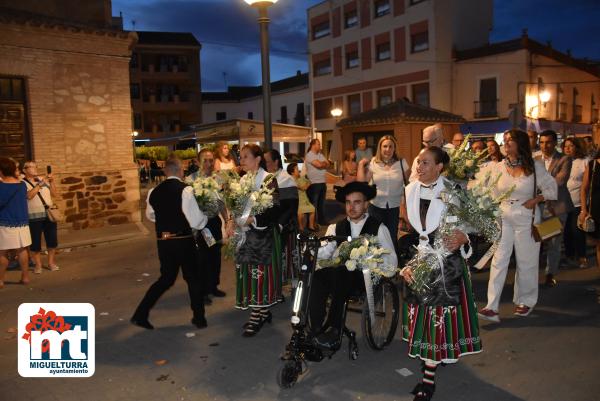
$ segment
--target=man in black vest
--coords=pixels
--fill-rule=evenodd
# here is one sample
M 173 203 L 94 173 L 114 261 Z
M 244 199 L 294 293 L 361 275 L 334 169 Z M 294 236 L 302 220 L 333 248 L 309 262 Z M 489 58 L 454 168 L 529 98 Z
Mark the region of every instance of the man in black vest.
M 364 284 L 362 272 L 358 271 L 349 272 L 344 265 L 338 267 L 318 269 L 315 273 L 312 283 L 309 315 L 311 327 L 316 335 L 314 343 L 325 348 L 334 348 L 339 341 L 341 331 L 343 327 L 344 305 L 350 294 L 356 289 L 360 289 Z M 336 192 L 336 200 L 345 204 L 347 217 L 336 224 L 330 225 L 325 233 L 326 237 L 332 235 L 356 238 L 361 235 L 372 235 L 378 237 L 381 247 L 390 250 L 388 254 L 383 255 L 385 262 L 391 266 L 397 266 L 397 258 L 392 238 L 386 226 L 367 214 L 369 202 L 376 194 L 376 188 L 363 182 L 350 182 Z M 330 259 L 338 245 L 334 242 L 330 242 L 318 250 L 318 259 Z M 331 295 L 331 302 L 326 325 L 323 324 L 325 316 L 326 302 L 329 295 Z
M 182 162 L 177 157 L 170 157 L 166 162 L 164 169 L 167 179 L 148 193 L 146 213 L 147 218 L 155 223 L 157 239 L 158 254 L 160 263 L 160 277 L 149 289 L 137 308 L 131 319 L 132 324 L 148 329 L 154 329 L 148 318 L 149 312 L 158 300 L 174 283 L 181 267 L 184 279 L 187 283 L 193 315 L 191 322 L 198 328 L 205 328 L 207 324 L 204 314 L 203 292 L 201 287 L 200 272 L 197 262 L 198 255 L 196 245 L 192 232 L 192 228 L 200 230 L 207 224 L 207 218 L 198 207 L 191 187 L 187 185 L 181 180 L 184 176 Z

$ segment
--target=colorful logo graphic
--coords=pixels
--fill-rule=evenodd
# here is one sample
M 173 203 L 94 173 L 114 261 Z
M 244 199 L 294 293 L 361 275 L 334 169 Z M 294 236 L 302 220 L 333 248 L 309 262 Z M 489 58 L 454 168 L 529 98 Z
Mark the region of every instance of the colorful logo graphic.
M 85 303 L 63 303 L 43 304 L 25 303 L 20 305 L 18 312 L 19 335 L 18 356 L 19 374 L 24 377 L 89 377 L 93 375 L 95 368 L 95 310 L 93 305 Z

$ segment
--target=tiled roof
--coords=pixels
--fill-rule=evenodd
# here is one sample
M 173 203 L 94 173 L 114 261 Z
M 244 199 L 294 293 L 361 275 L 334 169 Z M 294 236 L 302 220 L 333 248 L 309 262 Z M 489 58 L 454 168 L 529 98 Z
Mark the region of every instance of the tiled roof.
M 429 122 L 433 123 L 440 122 L 452 122 L 461 123 L 465 121 L 463 117 L 450 113 L 428 107 L 413 103 L 404 98 L 384 106 L 364 112 L 352 117 L 346 118 L 340 121 L 338 125 L 343 126 L 359 126 L 364 125 L 387 124 L 406 122 Z
M 585 71 L 597 77 L 600 77 L 600 68 L 597 63 L 590 62 L 586 60 L 578 59 L 573 57 L 569 54 L 563 53 L 555 49 L 549 44 L 545 45 L 530 38 L 525 34 L 520 38 L 491 44 L 475 48 L 455 51 L 454 56 L 456 61 L 460 61 L 489 56 L 526 49 L 532 53 L 542 55 L 562 63 Z
M 240 101 L 247 98 L 262 96 L 262 86 L 229 86 L 227 92 L 203 92 L 202 97 L 203 101 Z M 271 82 L 271 92 L 276 93 L 303 86 L 308 86 L 308 73 L 302 73 L 298 72 L 296 75 L 277 81 Z
M 138 45 L 169 45 L 190 46 L 201 47 L 201 44 L 196 39 L 192 33 L 180 32 L 165 32 L 143 31 L 135 31 L 138 35 Z

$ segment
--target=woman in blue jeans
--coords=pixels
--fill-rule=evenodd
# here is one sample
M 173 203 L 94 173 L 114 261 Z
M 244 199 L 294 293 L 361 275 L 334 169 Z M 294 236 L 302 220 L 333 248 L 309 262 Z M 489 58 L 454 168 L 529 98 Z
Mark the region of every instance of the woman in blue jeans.
M 311 183 L 306 192 L 310 202 L 316 207 L 318 223 L 322 225 L 327 224 L 324 212 L 326 193 L 326 172 L 330 165 L 330 163 L 321 152 L 321 144 L 319 139 L 314 138 L 310 143 L 309 148 L 304 161 L 306 168 L 306 173 L 307 177 Z

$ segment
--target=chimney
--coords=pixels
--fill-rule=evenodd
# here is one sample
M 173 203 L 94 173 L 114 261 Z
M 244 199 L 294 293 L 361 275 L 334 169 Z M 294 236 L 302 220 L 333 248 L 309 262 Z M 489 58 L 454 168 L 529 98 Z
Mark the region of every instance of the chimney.
M 297 70 L 297 72 L 296 76 L 298 76 L 298 77 L 302 75 L 301 70 Z

